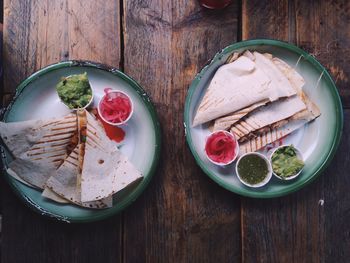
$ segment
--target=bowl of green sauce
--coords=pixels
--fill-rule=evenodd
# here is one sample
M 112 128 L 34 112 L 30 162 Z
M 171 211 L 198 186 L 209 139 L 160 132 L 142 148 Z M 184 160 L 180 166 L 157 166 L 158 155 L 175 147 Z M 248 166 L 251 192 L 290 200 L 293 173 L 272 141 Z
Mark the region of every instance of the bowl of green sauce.
M 245 185 L 249 187 L 257 188 L 266 185 L 270 180 L 272 176 L 272 169 L 270 161 L 266 158 L 263 154 L 255 152 L 250 152 L 252 153 L 247 153 L 241 156 L 238 160 L 236 164 L 236 173 L 239 180 Z
M 300 151 L 292 145 L 282 145 L 275 149 L 271 154 L 270 160 L 272 165 L 273 173 L 276 177 L 282 180 L 291 180 L 297 177 L 302 171 L 304 167 L 304 162 L 303 157 Z
M 92 87 L 91 89 L 90 83 L 88 79 L 87 73 L 86 72 L 82 74 L 78 74 L 62 77 L 60 81 L 56 86 L 56 90 L 61 101 L 71 110 L 76 110 L 80 108 L 86 108 L 92 104 L 93 98 Z

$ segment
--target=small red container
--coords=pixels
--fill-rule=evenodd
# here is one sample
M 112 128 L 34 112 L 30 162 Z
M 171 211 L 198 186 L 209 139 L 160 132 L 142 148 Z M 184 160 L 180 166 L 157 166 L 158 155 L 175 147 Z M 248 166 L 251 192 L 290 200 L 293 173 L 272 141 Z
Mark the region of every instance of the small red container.
M 232 0 L 199 0 L 199 2 L 202 6 L 207 8 L 210 9 L 221 9 L 227 7 L 231 2 L 232 4 Z
M 228 131 L 220 130 L 221 131 L 216 131 L 210 134 L 206 139 L 205 148 L 204 150 L 206 155 L 210 162 L 220 166 L 230 165 L 237 157 L 239 153 L 239 146 L 238 142 L 233 134 L 229 133 Z M 223 158 L 228 160 L 219 160 Z

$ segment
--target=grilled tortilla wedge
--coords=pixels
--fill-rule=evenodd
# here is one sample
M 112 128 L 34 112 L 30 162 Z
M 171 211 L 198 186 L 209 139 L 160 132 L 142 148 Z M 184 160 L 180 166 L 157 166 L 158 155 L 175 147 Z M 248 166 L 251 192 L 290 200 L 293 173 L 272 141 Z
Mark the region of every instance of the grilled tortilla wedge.
M 108 197 L 143 178 L 143 176 L 128 159 L 119 150 L 116 143 L 108 138 L 102 126 L 93 115 L 86 112 L 87 122 L 87 133 L 86 138 L 84 159 L 81 177 L 81 198 L 82 202 L 86 202 L 98 200 Z
M 320 111 L 316 105 L 306 98 L 305 101 L 308 108 L 295 114 L 291 117 L 285 120 L 280 121 L 272 125 L 259 130 L 254 133 L 250 134 L 251 137 L 243 139 L 240 144 L 240 152 L 244 153 L 256 151 L 273 142 L 283 138 L 308 123 L 320 116 Z
M 51 190 L 55 193 L 67 200 L 71 202 L 80 206 L 91 208 L 100 209 L 110 207 L 112 206 L 112 196 L 104 199 L 98 200 L 91 202 L 81 202 L 81 192 L 77 184 L 77 177 L 80 172 L 79 165 L 79 150 L 80 146 L 78 144 L 70 155 L 66 158 L 62 165 L 60 166 L 55 174 L 49 178 L 46 184 L 47 188 Z M 48 191 L 44 192 L 47 196 Z
M 9 168 L 20 178 L 31 185 L 40 189 L 44 189 L 47 180 L 62 163 L 69 153 L 69 148 L 77 128 L 76 119 L 76 115 L 67 115 L 67 116 L 46 121 L 41 120 L 23 121 L 25 122 L 0 123 L 0 135 L 14 157 L 13 161 L 9 163 Z
M 257 103 L 267 100 L 271 102 L 283 97 L 289 97 L 295 95 L 295 91 L 287 79 L 270 60 L 258 52 L 246 54 L 246 53 L 239 57 L 233 62 L 222 66 L 218 69 L 210 83 L 208 88 L 198 108 L 193 121 L 193 127 L 218 118 L 241 110 L 252 106 Z

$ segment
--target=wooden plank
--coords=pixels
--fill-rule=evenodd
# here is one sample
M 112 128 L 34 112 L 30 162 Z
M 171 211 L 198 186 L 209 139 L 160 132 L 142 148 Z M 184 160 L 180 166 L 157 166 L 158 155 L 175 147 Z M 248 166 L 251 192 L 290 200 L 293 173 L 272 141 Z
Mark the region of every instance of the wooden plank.
M 81 0 L 67 1 L 61 0 L 48 2 L 43 0 L 35 1 L 11 1 L 7 0 L 4 4 L 4 60 L 6 64 L 5 71 L 5 92 L 12 92 L 19 82 L 35 71 L 49 64 L 68 59 L 85 59 L 107 63 L 118 67 L 120 62 L 120 43 L 119 4 L 117 0 L 99 1 L 90 0 L 86 1 Z
M 18 83 L 34 71 L 51 63 L 67 59 L 85 59 L 94 60 L 118 66 L 120 61 L 120 15 L 119 2 L 115 0 L 83 0 L 67 1 L 63 0 L 51 1 L 35 1 L 5 0 L 4 17 L 4 56 L 6 92 L 13 92 Z M 6 184 L 1 187 L 3 218 L 1 256 L 1 262 L 120 262 L 122 257 L 121 250 L 121 217 L 115 217 L 105 221 L 91 224 L 72 225 L 55 222 L 41 216 L 31 211 L 23 205 Z
M 2 94 L 2 99 L 1 103 L 2 107 L 4 107 L 8 106 L 13 97 L 13 94 L 11 93 L 7 93 L 9 94 Z
M 325 218 L 323 227 L 326 236 L 324 245 L 325 249 L 325 258 L 324 262 L 347 262 L 350 257 L 350 229 L 349 225 L 350 213 L 350 198 L 349 191 L 350 179 L 349 175 L 350 165 L 350 151 L 350 138 L 346 135 L 350 134 L 350 111 L 348 108 L 344 113 L 344 126 L 343 135 L 339 149 L 330 167 L 325 172 L 323 176 L 324 178 L 323 186 L 324 216 Z
M 350 137 L 343 136 L 340 146 L 332 163 L 317 181 L 300 191 L 289 196 L 272 200 L 259 200 L 243 199 L 242 206 L 243 262 L 346 262 L 350 255 L 349 217 L 350 196 L 348 194 L 348 187 L 350 180 L 348 173 L 350 168 L 349 157 Z M 344 117 L 344 134 L 348 134 L 350 130 L 350 110 L 346 110 Z
M 124 0 L 125 72 L 137 80 L 151 96 L 156 106 L 163 131 L 162 155 L 158 171 L 147 190 L 125 214 L 124 247 L 124 262 L 240 262 L 240 204 L 238 196 L 228 192 L 218 186 L 204 175 L 197 166 L 186 144 L 183 125 L 184 102 L 188 87 L 195 75 L 215 53 L 227 45 L 236 41 L 238 7 L 236 2 L 222 11 L 209 11 L 201 8 L 196 1 L 181 0 L 177 1 L 146 0 L 141 2 L 136 0 Z
M 345 0 L 329 1 L 292 1 L 285 0 L 263 1 L 256 0 L 252 1 L 243 1 L 242 6 L 242 35 L 243 39 L 259 38 L 274 38 L 294 43 L 312 54 L 328 69 L 336 83 L 342 98 L 343 104 L 346 108 L 350 108 L 350 89 L 348 88 L 350 69 L 347 64 L 350 58 L 350 27 L 349 18 L 350 2 Z
M 349 180 L 347 174 L 349 169 L 348 158 L 349 139 L 343 138 L 340 148 L 331 165 L 317 181 L 298 192 L 286 197 L 267 200 L 242 199 L 242 256 L 243 262 L 345 262 L 350 252 L 350 238 L 345 226 L 348 222 L 349 213 L 348 209 L 350 202 L 349 198 L 345 197 L 347 193 L 345 186 Z M 328 44 L 331 37 L 326 34 L 335 34 L 341 39 L 346 38 L 348 33 L 347 26 L 341 21 L 348 13 L 349 8 L 345 8 L 345 4 L 338 1 L 309 1 L 274 1 L 267 3 L 267 1 L 244 1 L 242 10 L 243 38 L 265 37 L 275 38 L 296 43 L 313 54 L 331 69 L 330 65 L 337 65 L 337 70 L 340 74 L 348 70 L 345 66 L 344 61 L 348 55 L 340 49 L 336 47 L 331 51 L 335 56 L 325 55 L 317 50 L 331 48 Z M 337 83 L 346 106 L 349 98 L 345 86 L 349 85 L 347 79 L 338 77 Z M 253 17 L 257 21 L 270 22 L 273 26 L 262 26 L 258 23 L 249 22 Z M 350 118 L 350 112 L 346 110 L 345 119 L 345 134 L 350 128 L 346 123 Z M 278 24 L 285 25 L 282 31 Z M 347 46 L 347 39 L 341 44 Z M 330 8 L 335 4 L 337 8 Z M 324 60 L 328 56 L 329 61 Z M 330 70 L 335 77 L 334 71 Z M 328 26 L 323 25 L 330 22 Z M 283 8 L 279 7 L 283 4 Z
M 343 104 L 346 108 L 350 108 L 350 94 L 349 83 L 350 69 L 348 65 L 350 58 L 350 25 L 349 21 L 350 7 L 350 1 L 343 0 L 329 1 L 307 1 L 297 0 L 294 5 L 297 30 L 296 36 L 298 45 L 313 54 L 328 70 L 332 75 L 336 83 L 342 97 Z
M 4 199 L 3 205 L 1 262 L 111 262 L 121 262 L 121 242 L 120 227 L 121 221 L 120 217 L 114 217 L 104 221 L 100 222 L 85 224 L 70 224 L 57 222 L 43 217 L 25 207 L 18 199 L 7 185 L 2 190 L 3 199 Z
M 242 0 L 242 40 L 245 40 L 253 38 L 276 38 L 281 40 L 288 41 L 289 37 L 290 26 L 288 14 L 288 0 L 274 0 L 270 1 L 252 0 Z

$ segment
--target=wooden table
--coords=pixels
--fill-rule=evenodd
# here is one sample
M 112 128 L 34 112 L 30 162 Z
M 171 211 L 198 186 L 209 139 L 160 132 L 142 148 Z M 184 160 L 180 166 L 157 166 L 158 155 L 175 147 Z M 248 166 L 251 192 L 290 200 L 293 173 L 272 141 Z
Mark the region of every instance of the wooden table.
M 104 221 L 90 224 L 72 225 L 51 221 L 33 212 L 21 203 L 1 178 L 1 262 L 241 262 L 349 262 L 350 254 L 350 125 L 350 81 L 350 1 L 312 1 L 290 0 L 272 1 L 250 0 L 236 1 L 225 10 L 211 11 L 201 8 L 195 0 L 57 0 L 53 1 L 35 0 L 4 0 L 4 78 L 3 101 L 4 105 L 11 97 L 17 84 L 31 73 L 51 63 L 69 59 L 88 59 L 116 66 L 137 80 L 151 96 L 157 109 L 162 127 L 163 141 L 161 164 L 149 187 L 135 203 L 121 214 Z M 184 101 L 191 79 L 217 51 L 232 43 L 250 38 L 273 38 L 291 42 L 310 52 L 326 66 L 334 77 L 343 100 L 345 125 L 341 144 L 332 163 L 318 180 L 298 192 L 285 197 L 266 200 L 244 198 L 220 188 L 197 167 L 185 141 L 183 122 Z

